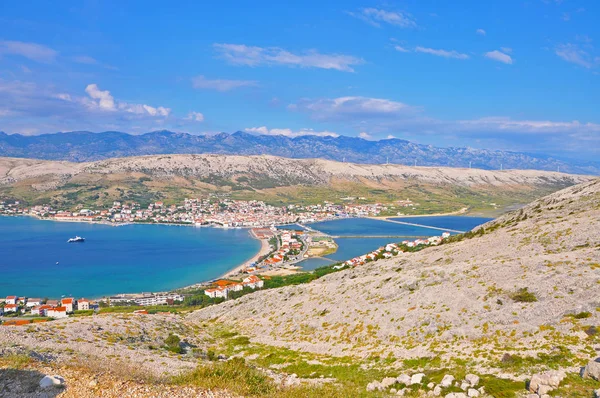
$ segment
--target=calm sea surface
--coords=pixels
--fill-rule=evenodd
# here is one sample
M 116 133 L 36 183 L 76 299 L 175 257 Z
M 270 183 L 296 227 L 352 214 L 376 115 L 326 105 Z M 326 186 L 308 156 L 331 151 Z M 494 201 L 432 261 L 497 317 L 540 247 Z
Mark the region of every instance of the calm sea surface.
M 246 229 L 226 229 L 157 225 L 128 225 L 116 227 L 96 224 L 44 221 L 28 217 L 0 217 L 0 297 L 11 295 L 58 298 L 62 295 L 83 296 L 93 298 L 111 294 L 168 290 L 216 278 L 254 256 L 260 250 L 260 242 L 250 237 Z M 84 243 L 66 243 L 67 239 L 78 235 L 87 239 Z
M 313 258 L 305 260 L 298 264 L 305 270 L 311 270 L 323 266 L 332 264 L 334 262 L 345 261 L 349 259 L 372 251 L 388 243 L 393 243 L 412 238 L 439 235 L 444 231 L 428 228 L 412 226 L 372 219 L 362 218 L 351 218 L 310 224 L 310 227 L 325 233 L 342 237 L 334 239 L 338 245 L 338 251 L 324 258 Z M 440 228 L 447 228 L 462 231 L 467 231 L 492 219 L 488 218 L 457 216 L 432 216 L 428 217 L 393 218 L 393 220 L 401 221 Z M 378 236 L 392 235 L 398 235 L 406 238 L 356 238 L 352 237 L 344 238 L 342 236 Z

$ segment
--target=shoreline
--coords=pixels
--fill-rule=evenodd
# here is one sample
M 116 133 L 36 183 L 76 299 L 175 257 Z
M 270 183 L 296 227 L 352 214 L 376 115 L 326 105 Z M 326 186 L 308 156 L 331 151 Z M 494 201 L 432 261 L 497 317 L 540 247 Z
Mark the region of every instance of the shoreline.
M 126 292 L 104 295 L 97 297 L 88 295 L 84 295 L 90 299 L 97 300 L 112 296 L 137 296 L 147 292 L 155 295 L 159 294 L 172 293 L 184 289 L 195 288 L 204 286 L 215 280 L 228 278 L 239 273 L 253 262 L 256 262 L 260 257 L 270 253 L 270 245 L 267 239 L 259 239 L 251 230 L 258 227 L 239 227 L 227 228 L 210 225 L 203 228 L 219 228 L 227 230 L 246 229 L 250 237 L 261 242 L 261 246 L 256 254 L 218 277 L 201 281 L 191 284 L 166 290 L 139 292 Z M 117 224 L 99 221 L 71 220 L 57 220 L 50 218 L 37 216 L 30 214 L 2 214 L 0 216 L 11 217 L 31 217 L 40 221 L 48 221 L 74 223 L 81 223 L 113 226 L 115 227 L 129 225 L 160 225 L 173 226 L 196 227 L 201 228 L 203 227 L 192 224 L 160 223 L 121 223 Z
M 271 251 L 269 243 L 267 239 L 259 239 L 250 229 L 249 233 L 252 238 L 260 241 L 261 245 L 260 249 L 255 255 L 245 262 L 222 275 L 217 279 L 225 279 L 241 273 L 242 270 L 246 268 L 252 263 L 256 262 L 259 258 L 267 254 Z

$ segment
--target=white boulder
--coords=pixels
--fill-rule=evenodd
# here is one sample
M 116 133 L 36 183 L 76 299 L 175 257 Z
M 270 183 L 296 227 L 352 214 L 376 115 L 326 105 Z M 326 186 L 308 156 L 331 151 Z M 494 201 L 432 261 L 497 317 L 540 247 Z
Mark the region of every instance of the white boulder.
M 472 374 L 468 374 L 465 376 L 465 380 L 472 386 L 470 387 L 475 387 L 479 384 L 480 380 L 479 376 Z
M 450 375 L 445 375 L 442 380 L 440 384 L 442 387 L 446 388 L 451 386 L 454 380 L 454 376 Z
M 590 361 L 585 367 L 583 371 L 582 377 L 587 378 L 587 377 L 592 378 L 596 380 L 600 380 L 600 358 L 597 358 L 597 359 Z
M 419 373 L 411 376 L 410 385 L 419 384 L 421 384 L 423 379 L 425 375 L 424 373 Z
M 411 377 L 405 374 L 400 374 L 396 379 L 398 383 L 406 385 L 410 385 L 411 381 Z
M 65 382 L 64 378 L 60 376 L 56 375 L 53 376 L 47 375 L 40 380 L 39 384 L 41 388 L 46 388 L 54 386 L 59 386 L 64 384 Z

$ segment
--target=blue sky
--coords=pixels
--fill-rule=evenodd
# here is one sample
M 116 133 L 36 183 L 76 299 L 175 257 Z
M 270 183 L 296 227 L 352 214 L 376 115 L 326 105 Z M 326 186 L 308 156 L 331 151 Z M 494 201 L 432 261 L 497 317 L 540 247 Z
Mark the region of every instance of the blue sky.
M 301 2 L 231 1 L 209 2 L 96 1 L 46 2 L 0 2 L 0 132 L 31 134 L 78 130 L 98 131 L 113 130 L 135 133 L 166 129 L 197 134 L 238 131 L 295 136 L 303 134 L 335 134 L 377 139 L 393 137 L 440 146 L 464 146 L 537 152 L 594 159 L 600 146 L 600 24 L 600 2 L 590 0 L 466 1 L 449 2 L 417 0 L 375 2 L 354 0 L 341 2 L 305 1 Z

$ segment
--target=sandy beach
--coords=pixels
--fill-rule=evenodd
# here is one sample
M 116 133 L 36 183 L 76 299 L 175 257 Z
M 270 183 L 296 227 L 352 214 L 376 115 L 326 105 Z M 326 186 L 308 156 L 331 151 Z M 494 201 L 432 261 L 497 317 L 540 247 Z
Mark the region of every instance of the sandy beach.
M 260 248 L 259 252 L 250 259 L 246 261 L 242 264 L 222 275 L 221 278 L 228 278 L 238 274 L 247 267 L 251 264 L 255 262 L 261 257 L 267 254 L 271 251 L 269 243 L 267 239 L 259 239 L 261 244 L 261 248 Z M 258 239 L 252 232 L 250 232 L 251 236 L 256 239 Z

